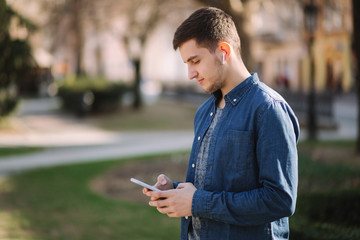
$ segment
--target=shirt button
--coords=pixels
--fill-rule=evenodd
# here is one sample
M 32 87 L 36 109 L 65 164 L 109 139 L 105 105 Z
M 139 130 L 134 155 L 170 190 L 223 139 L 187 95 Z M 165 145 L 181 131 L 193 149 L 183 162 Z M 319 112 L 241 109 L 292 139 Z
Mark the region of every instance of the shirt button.
M 190 217 L 186 216 L 185 215 L 185 219 L 188 219 Z
M 211 118 L 213 116 L 213 112 L 211 112 L 210 114 Z
M 195 164 L 192 164 L 192 168 L 195 168 Z
M 233 99 L 234 102 L 238 101 L 236 100 L 238 99 Z
M 201 138 L 201 137 L 199 135 L 198 140 L 199 142 Z

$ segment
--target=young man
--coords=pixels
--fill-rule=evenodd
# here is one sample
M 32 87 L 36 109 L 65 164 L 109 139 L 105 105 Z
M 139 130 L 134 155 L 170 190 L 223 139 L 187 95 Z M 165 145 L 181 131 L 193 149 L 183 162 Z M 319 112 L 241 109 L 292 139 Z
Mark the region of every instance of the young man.
M 181 226 L 181 239 L 212 239 L 216 240 L 235 239 L 258 240 L 275 239 L 289 239 L 288 217 L 294 213 L 297 193 L 297 142 L 299 135 L 299 125 L 294 113 L 282 97 L 259 80 L 256 73 L 250 74 L 243 63 L 240 53 L 240 40 L 233 21 L 229 15 L 216 8 L 203 8 L 196 11 L 178 27 L 173 40 L 174 49 L 179 48 L 182 59 L 188 65 L 188 78 L 196 80 L 206 92 L 213 94 L 198 110 L 194 121 L 195 135 L 188 168 L 186 183 L 174 183 L 164 175 L 160 175 L 155 186 L 165 191 L 150 191 L 143 189 L 144 194 L 151 197 L 150 205 L 156 207 L 158 211 L 171 217 L 182 217 Z

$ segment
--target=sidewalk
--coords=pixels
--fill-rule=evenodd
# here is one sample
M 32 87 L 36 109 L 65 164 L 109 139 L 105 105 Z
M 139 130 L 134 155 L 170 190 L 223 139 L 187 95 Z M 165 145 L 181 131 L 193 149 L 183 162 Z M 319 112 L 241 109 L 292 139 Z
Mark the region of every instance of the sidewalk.
M 26 155 L 3 158 L 0 161 L 0 176 L 35 168 L 46 167 L 74 163 L 114 159 L 158 153 L 165 153 L 169 152 L 190 150 L 193 137 L 193 133 L 190 131 L 172 131 L 170 132 L 157 132 L 135 133 L 129 133 L 117 134 L 113 142 L 102 145 L 84 146 L 53 148 L 47 149 L 41 152 Z
M 17 131 L 8 132 L 0 132 L 0 146 L 40 146 L 45 148 L 45 151 L 18 156 L 0 158 L 0 176 L 35 168 L 46 167 L 81 162 L 88 162 L 101 160 L 114 159 L 158 153 L 190 150 L 193 137 L 193 131 L 175 131 L 139 132 L 111 132 L 102 130 L 90 125 L 85 124 L 74 117 L 62 114 L 55 110 L 59 107 L 59 103 L 57 99 L 37 99 L 23 101 L 17 114 L 14 119 Z
M 356 139 L 357 135 L 357 121 L 358 111 L 356 103 L 356 94 L 347 94 L 345 95 L 335 96 L 333 109 L 334 115 L 334 121 L 337 123 L 338 127 L 336 130 L 320 130 L 318 133 L 318 138 L 324 140 L 339 140 Z M 302 129 L 301 134 L 301 139 L 306 139 L 307 134 L 306 129 Z

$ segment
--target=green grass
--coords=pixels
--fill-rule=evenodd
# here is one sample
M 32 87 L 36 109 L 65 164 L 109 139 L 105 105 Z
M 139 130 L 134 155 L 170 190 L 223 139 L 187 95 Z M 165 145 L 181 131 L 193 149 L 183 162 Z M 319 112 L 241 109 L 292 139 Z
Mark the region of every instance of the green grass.
M 130 239 L 176 239 L 179 235 L 179 220 L 169 218 L 160 214 L 154 209 L 145 204 L 141 204 L 107 199 L 92 192 L 89 188 L 90 180 L 116 164 L 122 164 L 118 161 L 73 165 L 33 171 L 14 176 L 3 183 L 0 198 L 0 215 L 12 219 L 10 226 L 4 226 L 12 235 L 14 239 L 28 240 L 33 239 L 65 240 Z M 16 231 L 12 231 L 15 227 Z
M 304 142 L 299 144 L 299 188 L 296 213 L 290 219 L 291 239 L 296 240 L 351 240 L 360 239 L 360 168 L 359 157 L 354 156 L 353 151 L 355 144 L 353 141 L 325 141 L 321 142 Z
M 333 148 L 348 149 L 353 150 L 355 147 L 355 141 L 351 140 L 333 140 L 321 141 L 311 140 L 307 140 L 302 142 L 299 144 L 300 149 L 309 148 L 319 147 L 328 148 Z
M 91 180 L 102 174 L 109 169 L 125 163 L 140 161 L 150 161 L 165 157 L 162 155 L 123 160 L 81 164 L 38 170 L 15 175 L 0 184 L 0 220 L 0 239 L 3 228 L 11 235 L 9 239 L 30 240 L 59 240 L 136 239 L 179 239 L 179 219 L 171 219 L 161 214 L 146 204 L 109 199 L 92 192 L 89 187 Z M 299 189 L 296 213 L 290 218 L 291 240 L 335 240 L 360 239 L 360 170 L 359 157 L 355 157 L 349 150 L 353 147 L 353 142 L 304 142 L 299 144 Z M 334 154 L 334 149 L 342 154 Z
M 141 109 L 136 111 L 129 107 L 124 107 L 121 111 L 111 114 L 105 114 L 88 118 L 87 121 L 96 126 L 109 131 L 143 131 L 166 130 L 193 130 L 193 120 L 198 106 L 194 105 L 194 106 L 182 103 L 159 101 L 156 103 L 151 105 L 145 106 Z
M 6 157 L 16 155 L 22 155 L 37 152 L 42 150 L 44 148 L 38 147 L 0 147 L 0 162 L 2 157 Z

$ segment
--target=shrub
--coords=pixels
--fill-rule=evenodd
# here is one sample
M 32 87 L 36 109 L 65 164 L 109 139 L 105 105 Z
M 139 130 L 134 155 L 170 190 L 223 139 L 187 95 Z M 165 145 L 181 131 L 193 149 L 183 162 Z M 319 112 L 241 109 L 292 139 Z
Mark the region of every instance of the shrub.
M 347 226 L 351 227 L 360 226 L 360 191 L 343 191 L 345 192 L 321 193 L 314 193 L 305 195 L 302 200 L 302 206 L 303 211 L 308 217 L 311 221 L 326 222 L 341 225 Z
M 14 92 L 8 89 L 10 88 L 0 88 L 0 119 L 3 117 L 7 116 L 14 111 L 18 103 L 18 98 L 16 94 L 17 93 L 11 93 Z
M 296 240 L 351 240 L 360 239 L 360 191 L 355 189 L 356 190 L 337 191 L 326 193 L 309 193 L 301 195 L 298 199 L 297 210 L 295 214 L 291 219 L 291 239 Z
M 82 116 L 88 113 L 94 113 L 110 111 L 115 111 L 121 106 L 121 102 L 122 96 L 127 89 L 125 85 L 121 83 L 110 82 L 102 78 L 94 78 L 80 77 L 78 78 L 70 78 L 65 80 L 63 84 L 59 88 L 58 95 L 61 97 L 64 110 L 65 109 L 74 112 L 80 116 Z
M 296 211 L 294 215 L 290 219 L 290 240 L 356 240 L 360 239 L 360 187 L 359 183 L 360 177 L 360 171 L 357 161 L 352 152 L 355 145 L 355 141 L 310 141 L 302 142 L 298 145 L 299 149 L 299 187 Z
M 36 29 L 35 25 L 15 11 L 9 6 L 5 0 L 0 0 L 0 120 L 14 111 L 18 102 L 17 88 L 21 83 L 24 78 L 36 64 L 31 54 L 31 47 L 27 39 L 24 40 L 20 39 L 13 39 L 10 35 L 10 25 L 13 19 L 17 19 L 20 25 L 24 27 L 31 32 Z

